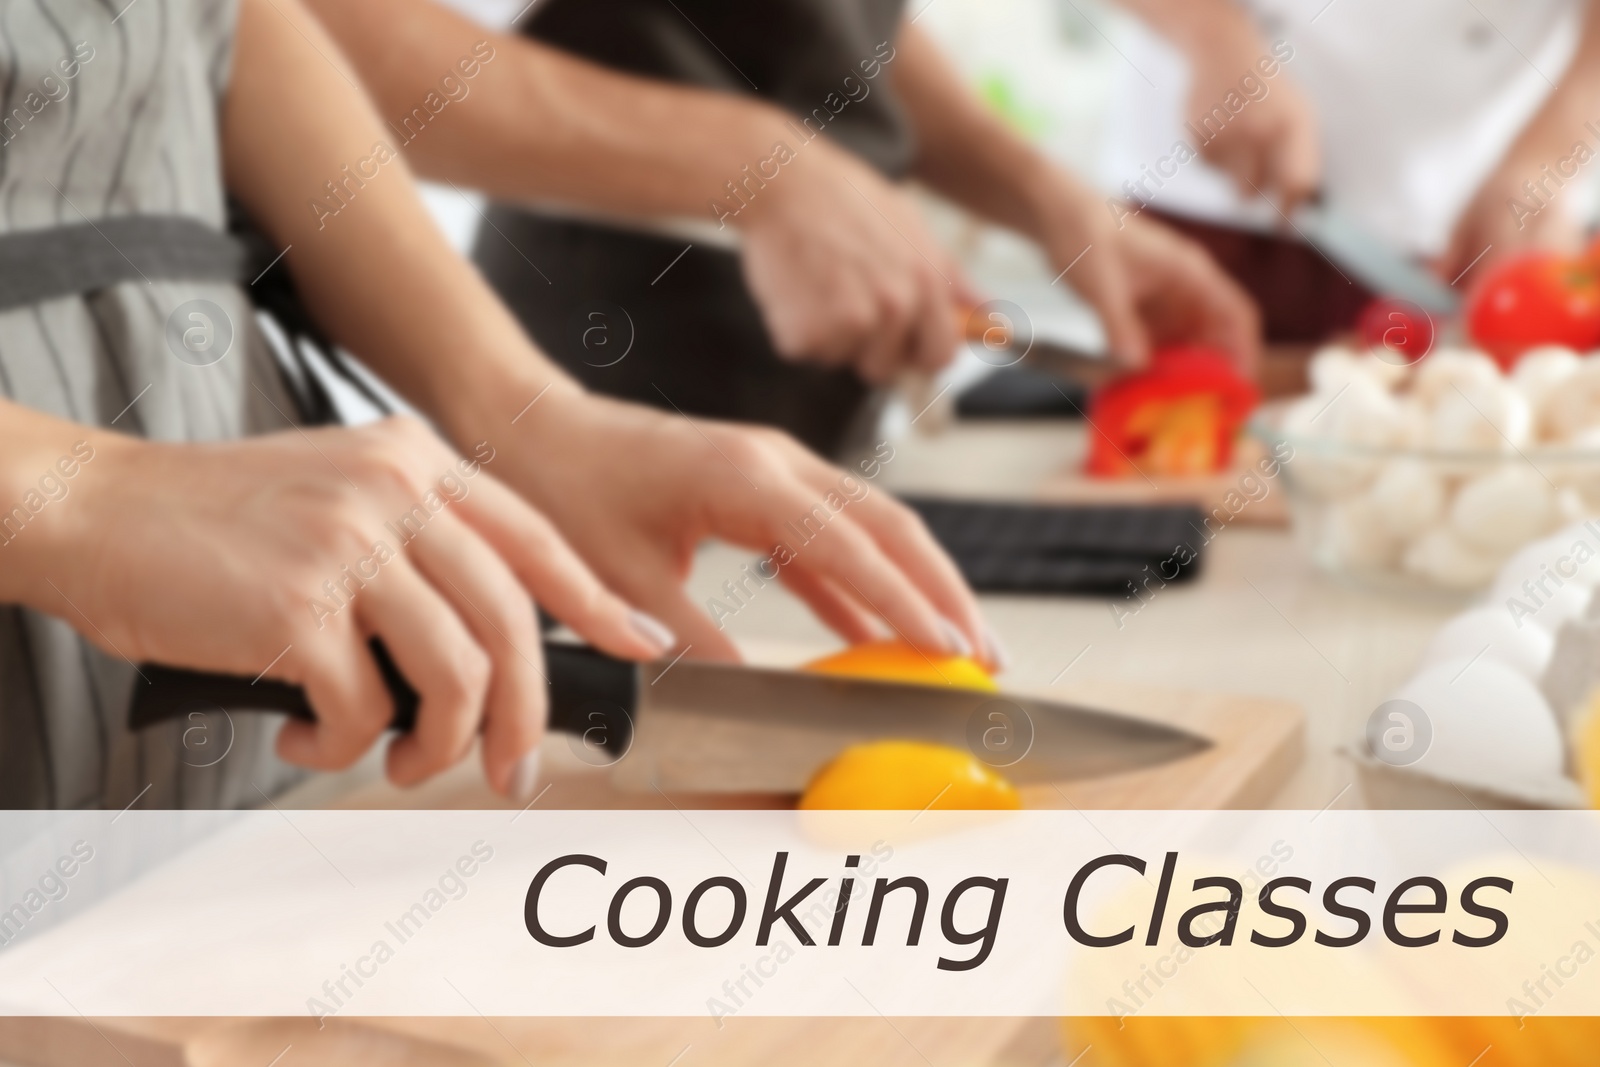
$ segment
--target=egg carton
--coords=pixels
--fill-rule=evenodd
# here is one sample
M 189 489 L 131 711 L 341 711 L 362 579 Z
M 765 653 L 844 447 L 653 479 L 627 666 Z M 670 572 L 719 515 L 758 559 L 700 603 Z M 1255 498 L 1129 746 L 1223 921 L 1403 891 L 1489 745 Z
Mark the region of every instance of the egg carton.
M 1542 782 L 1500 781 L 1492 783 L 1462 781 L 1434 775 L 1414 767 L 1395 766 L 1376 759 L 1361 747 L 1345 746 L 1339 752 L 1357 768 L 1362 794 L 1368 808 L 1383 810 L 1430 810 L 1475 808 L 1483 810 L 1576 809 L 1588 808 L 1587 799 L 1578 783 L 1564 777 Z

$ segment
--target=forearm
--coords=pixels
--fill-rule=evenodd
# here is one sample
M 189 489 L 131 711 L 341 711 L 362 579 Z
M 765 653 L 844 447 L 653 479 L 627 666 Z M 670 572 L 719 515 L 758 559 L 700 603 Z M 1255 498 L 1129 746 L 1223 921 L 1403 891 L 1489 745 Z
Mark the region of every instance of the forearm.
M 423 206 L 401 158 L 378 162 L 389 136 L 368 103 L 333 65 L 343 59 L 310 15 L 291 0 L 243 0 L 237 54 L 224 117 L 225 168 L 229 187 L 279 247 L 310 312 L 335 341 L 359 356 L 441 426 L 460 448 L 469 446 L 484 420 L 510 419 L 535 396 L 553 385 L 557 393 L 579 389 L 535 348 L 479 276 L 450 247 Z M 342 200 L 332 198 L 325 183 L 340 182 Z
M 37 607 L 60 600 L 49 596 L 48 576 L 66 567 L 87 567 L 89 560 L 74 558 L 73 545 L 80 543 L 81 520 L 76 499 L 97 480 L 95 462 L 111 450 L 131 443 L 125 438 L 46 415 L 0 398 L 0 604 L 22 603 Z
M 1518 142 L 1535 147 L 1540 151 L 1566 151 L 1577 140 L 1588 141 L 1585 124 L 1594 121 L 1600 112 L 1600 18 L 1594 1 L 1584 4 L 1581 36 L 1571 62 L 1535 116 L 1524 129 Z
M 723 194 L 723 184 L 771 154 L 774 141 L 792 139 L 779 110 L 749 98 L 677 86 L 618 73 L 516 35 L 492 34 L 433 0 L 310 0 L 310 4 L 353 61 L 385 116 L 398 118 L 411 112 L 478 42 L 487 41 L 494 54 L 465 85 L 467 95 L 450 105 L 403 149 L 410 164 L 424 177 L 455 182 L 511 201 L 560 201 L 627 216 L 712 215 L 707 203 Z
M 893 66 L 895 82 L 914 127 L 917 147 L 913 173 L 936 191 L 987 219 L 1027 235 L 1036 235 L 1045 225 L 1064 185 L 1073 185 L 1073 179 L 1010 129 L 966 86 L 929 36 L 907 22 L 896 41 L 898 56 Z

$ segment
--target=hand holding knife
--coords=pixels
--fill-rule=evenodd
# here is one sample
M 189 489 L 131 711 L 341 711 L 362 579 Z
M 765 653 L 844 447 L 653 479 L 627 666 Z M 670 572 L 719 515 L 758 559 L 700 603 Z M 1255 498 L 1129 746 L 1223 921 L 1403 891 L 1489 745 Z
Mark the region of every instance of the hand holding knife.
M 1205 738 L 1167 725 L 1120 714 L 1021 695 L 847 678 L 795 671 L 689 661 L 643 666 L 611 658 L 586 647 L 545 641 L 551 729 L 575 735 L 613 759 L 612 779 L 621 789 L 713 793 L 799 793 L 817 769 L 849 744 L 888 738 L 911 738 L 969 749 L 1019 783 L 1061 781 L 1132 770 L 1188 756 L 1211 746 Z M 299 686 L 155 666 L 141 668 L 149 682 L 137 688 L 130 720 L 135 729 L 199 710 L 275 711 L 312 719 L 313 710 Z M 378 642 L 373 651 L 395 702 L 394 730 L 412 728 L 419 700 Z M 1012 733 L 1003 757 L 980 749 L 1002 721 Z

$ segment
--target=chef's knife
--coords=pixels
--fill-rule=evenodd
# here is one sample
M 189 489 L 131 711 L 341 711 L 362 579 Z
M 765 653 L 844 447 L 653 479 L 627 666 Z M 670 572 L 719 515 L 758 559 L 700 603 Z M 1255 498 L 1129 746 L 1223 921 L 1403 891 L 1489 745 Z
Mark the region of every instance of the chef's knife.
M 1295 211 L 1293 225 L 1313 248 L 1379 296 L 1397 297 L 1414 303 L 1429 313 L 1447 316 L 1456 314 L 1461 304 L 1460 293 L 1417 263 L 1370 233 L 1344 213 L 1323 202 L 1306 204 Z
M 798 793 L 820 766 L 849 744 L 880 739 L 922 740 L 967 749 L 1017 783 L 1061 781 L 1119 773 L 1167 763 L 1208 749 L 1208 739 L 1161 723 L 1032 697 L 693 661 L 634 665 L 577 646 L 548 642 L 544 646 L 550 689 L 550 728 L 584 736 L 589 746 L 614 756 L 613 779 L 622 788 L 641 791 Z M 298 686 L 145 666 L 149 684 L 137 687 L 131 722 L 135 728 L 182 715 L 201 705 L 240 710 L 275 710 L 310 719 L 311 709 Z M 374 649 L 396 701 L 396 728 L 409 728 L 416 714 L 417 696 L 377 644 Z

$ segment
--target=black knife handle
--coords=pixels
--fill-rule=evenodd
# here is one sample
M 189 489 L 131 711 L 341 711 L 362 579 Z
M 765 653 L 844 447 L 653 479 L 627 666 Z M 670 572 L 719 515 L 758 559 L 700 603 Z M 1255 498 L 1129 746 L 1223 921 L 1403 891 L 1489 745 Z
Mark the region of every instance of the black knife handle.
M 637 674 L 634 664 L 613 658 L 588 647 L 547 641 L 543 643 L 544 672 L 549 681 L 549 729 L 580 736 L 588 746 L 620 758 L 631 744 L 633 712 L 637 704 Z M 278 712 L 309 721 L 316 717 L 302 687 L 283 682 L 144 664 L 136 683 L 129 724 L 135 730 L 197 711 L 224 709 L 230 712 Z M 395 704 L 390 728 L 404 733 L 414 727 L 420 698 L 398 669 L 381 641 L 373 639 L 369 646 Z

